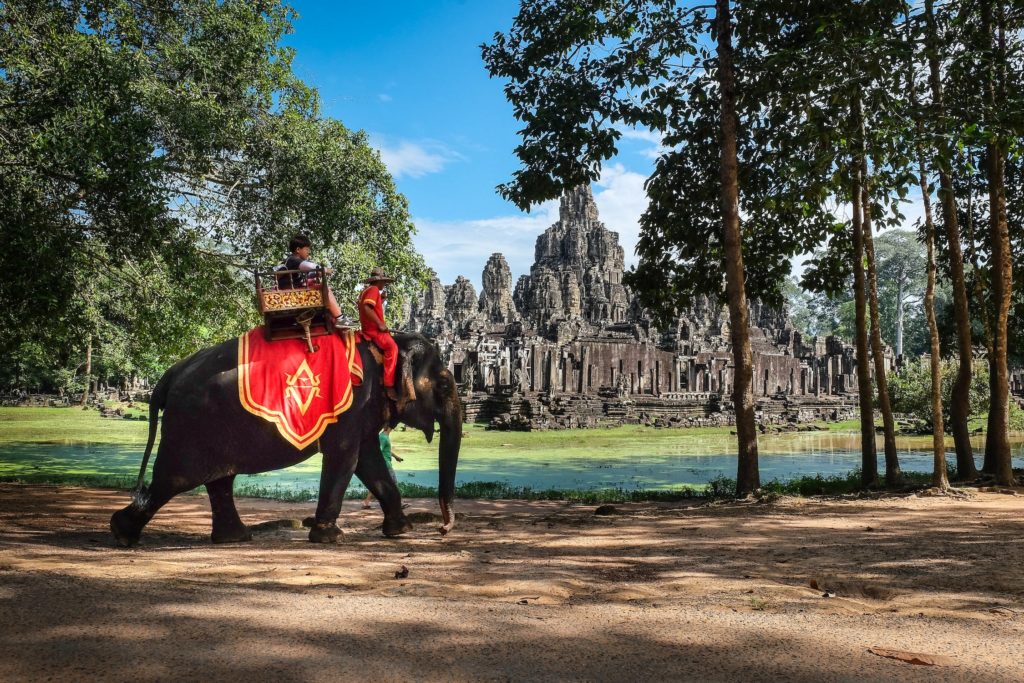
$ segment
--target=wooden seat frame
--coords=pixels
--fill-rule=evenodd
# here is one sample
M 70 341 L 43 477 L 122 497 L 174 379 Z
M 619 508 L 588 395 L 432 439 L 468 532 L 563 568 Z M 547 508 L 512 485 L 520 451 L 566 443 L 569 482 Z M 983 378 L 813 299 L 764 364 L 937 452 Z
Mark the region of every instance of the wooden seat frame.
M 328 308 L 329 296 L 329 287 L 326 273 L 319 267 L 314 271 L 284 270 L 254 273 L 258 308 L 264 322 L 264 336 L 269 341 L 288 339 L 306 339 L 311 351 L 315 350 L 311 341 L 313 337 L 324 336 L 334 332 L 334 322 Z M 308 276 L 315 274 L 319 279 L 319 285 L 308 287 L 283 288 L 278 285 L 282 278 L 290 278 L 295 273 L 302 273 Z M 274 287 L 264 287 L 265 278 L 273 282 Z

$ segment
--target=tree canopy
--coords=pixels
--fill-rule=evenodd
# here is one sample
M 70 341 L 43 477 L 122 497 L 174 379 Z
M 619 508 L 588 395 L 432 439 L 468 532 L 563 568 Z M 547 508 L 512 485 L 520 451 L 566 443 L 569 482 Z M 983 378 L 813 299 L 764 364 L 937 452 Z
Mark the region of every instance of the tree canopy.
M 98 356 L 124 373 L 141 371 L 150 377 L 159 366 L 212 340 L 234 334 L 255 321 L 248 267 L 269 267 L 282 258 L 289 235 L 303 231 L 313 240 L 318 260 L 330 260 L 338 272 L 334 284 L 341 301 L 373 264 L 400 275 L 399 290 L 408 290 L 422 278 L 425 266 L 413 249 L 407 205 L 366 136 L 320 114 L 317 92 L 292 73 L 292 51 L 281 43 L 297 15 L 277 0 L 83 0 L 75 2 L 15 0 L 0 4 L 0 237 L 5 245 L 0 255 L 0 346 L 14 361 L 0 382 L 8 384 L 39 356 L 58 358 L 81 349 L 92 336 L 103 346 Z

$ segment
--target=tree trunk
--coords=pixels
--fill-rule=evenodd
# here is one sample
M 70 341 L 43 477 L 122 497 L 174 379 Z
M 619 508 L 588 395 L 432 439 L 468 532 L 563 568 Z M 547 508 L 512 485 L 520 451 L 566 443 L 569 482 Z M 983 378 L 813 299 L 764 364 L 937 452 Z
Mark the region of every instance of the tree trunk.
M 998 483 L 1011 486 L 1014 480 L 1011 461 L 1011 450 L 1008 435 L 1009 417 L 1008 322 L 1012 291 L 1012 261 L 1006 207 L 1004 176 L 1005 153 L 1000 143 L 989 145 L 988 171 L 990 187 L 990 209 L 992 260 L 992 294 L 994 311 L 992 349 L 990 372 L 989 429 L 986 442 L 990 449 L 993 471 Z
M 915 126 L 917 135 L 916 148 L 919 173 L 918 178 L 922 194 L 925 228 L 925 240 L 927 255 L 927 282 L 924 305 L 929 328 L 930 348 L 931 404 L 933 419 L 932 432 L 933 468 L 932 485 L 941 489 L 949 488 L 945 451 L 944 422 L 941 388 L 942 376 L 940 340 L 934 304 L 937 266 L 935 252 L 935 233 L 923 143 L 925 126 L 919 116 Z M 908 88 L 911 106 L 915 112 L 918 108 L 913 60 L 908 60 Z
M 940 341 L 934 303 L 936 278 L 935 233 L 928 192 L 923 153 L 919 149 L 920 180 L 924 205 L 927 254 L 927 285 L 924 303 L 929 327 L 930 337 L 931 400 L 933 419 L 933 466 L 932 485 L 945 490 L 949 485 L 945 453 L 943 408 L 941 391 L 942 377 Z
M 888 390 L 883 344 L 881 334 L 877 284 L 876 262 L 873 241 L 870 205 L 869 178 L 866 154 L 861 156 L 862 172 L 862 223 L 865 257 L 867 268 L 867 286 L 871 328 L 871 347 L 874 366 L 879 408 L 883 418 L 884 448 L 886 468 L 886 487 L 894 487 L 901 483 L 902 479 L 896 447 L 895 426 Z M 862 144 L 866 141 L 862 132 Z
M 1008 334 L 1008 322 L 1012 293 L 1012 258 L 1006 209 L 1005 176 L 1006 142 L 1001 133 L 990 130 L 986 153 L 986 164 L 990 203 L 991 283 L 994 316 L 992 328 L 992 348 L 990 384 L 990 431 L 987 442 L 991 447 L 996 482 L 1003 485 L 1012 485 L 1014 481 L 1008 435 L 1009 409 Z M 986 128 L 995 127 L 997 97 L 997 90 L 1003 95 L 1004 64 L 1006 59 L 1003 9 L 1001 3 L 997 26 L 993 26 L 992 4 L 990 0 L 982 4 L 982 19 L 988 63 Z M 993 45 L 993 27 L 998 29 L 998 45 Z M 995 70 L 999 63 L 999 75 Z
M 726 290 L 730 317 L 730 332 L 735 367 L 733 393 L 738 441 L 737 495 L 747 495 L 760 487 L 757 436 L 754 412 L 752 356 L 749 337 L 749 314 L 746 300 L 738 203 L 738 182 L 736 88 L 732 49 L 730 0 L 716 0 L 718 75 L 721 99 L 720 118 L 721 151 L 720 164 L 720 197 L 723 216 L 723 241 L 725 249 Z
M 903 355 L 904 310 L 904 282 L 901 277 L 897 283 L 897 313 L 896 328 L 895 351 L 898 364 L 902 365 Z
M 985 286 L 981 274 L 990 268 L 980 264 L 974 227 L 973 184 L 973 176 L 969 176 L 968 189 L 966 235 L 970 247 L 969 258 L 974 276 L 974 285 L 972 293 L 981 323 L 982 341 L 986 351 L 985 362 L 989 371 L 989 390 L 991 394 L 993 371 L 992 367 L 993 352 L 992 341 L 993 337 L 991 316 L 989 314 L 989 303 L 986 297 Z M 985 431 L 986 443 L 984 447 L 982 473 L 995 474 L 994 446 L 988 441 L 993 433 L 992 426 L 993 415 L 989 411 Z M 973 477 L 977 477 L 976 470 Z
M 92 336 L 90 335 L 87 341 L 85 366 L 84 371 L 84 378 L 85 380 L 83 392 L 80 404 L 82 406 L 88 405 L 87 404 L 90 391 L 91 373 L 92 341 Z
M 972 375 L 972 349 L 971 329 L 958 222 L 950 168 L 951 157 L 944 124 L 945 114 L 943 102 L 939 57 L 940 49 L 933 9 L 933 0 L 926 0 L 925 5 L 930 83 L 935 114 L 936 140 L 936 159 L 939 177 L 939 195 L 946 232 L 957 335 L 959 362 L 958 374 L 952 390 L 950 406 L 950 420 L 955 442 L 958 480 L 969 480 L 977 477 L 968 425 L 969 411 L 969 398 Z
M 986 424 L 982 472 L 991 475 L 996 475 L 998 468 L 997 421 L 997 416 L 990 403 Z M 995 395 L 997 390 L 995 386 L 996 378 L 995 351 L 993 346 L 994 334 L 990 320 L 986 343 L 987 355 L 985 361 L 988 367 L 989 375 L 988 387 L 990 398 Z M 983 301 L 983 305 L 987 307 L 988 303 Z
M 877 460 L 869 365 L 864 272 L 863 268 L 864 250 L 863 244 L 861 166 L 859 157 L 855 156 L 851 164 L 851 184 L 853 244 L 854 248 L 853 259 L 854 290 L 856 323 L 856 334 L 855 338 L 860 416 L 862 457 L 862 484 L 865 488 L 877 485 Z M 854 130 L 859 130 L 861 113 L 860 96 L 855 96 L 851 109 Z

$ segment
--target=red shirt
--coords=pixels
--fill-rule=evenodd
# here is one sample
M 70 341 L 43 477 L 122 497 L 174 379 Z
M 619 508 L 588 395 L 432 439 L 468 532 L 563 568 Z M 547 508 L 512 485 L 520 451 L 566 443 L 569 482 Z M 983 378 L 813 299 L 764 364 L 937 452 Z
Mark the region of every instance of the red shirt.
M 384 322 L 384 314 L 383 303 L 380 290 L 375 286 L 371 285 L 366 287 L 360 295 L 358 303 L 360 324 L 363 331 L 368 331 L 375 332 L 379 331 L 378 325 L 369 315 L 365 308 L 366 304 L 373 304 L 375 312 L 381 322 Z

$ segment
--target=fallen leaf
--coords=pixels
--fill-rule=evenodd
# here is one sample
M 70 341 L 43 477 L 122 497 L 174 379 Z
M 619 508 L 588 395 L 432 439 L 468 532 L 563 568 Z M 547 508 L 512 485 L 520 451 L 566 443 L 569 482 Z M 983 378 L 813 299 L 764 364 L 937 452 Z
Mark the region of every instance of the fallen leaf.
M 394 573 L 394 579 L 402 579 L 407 578 L 409 574 L 409 570 L 405 565 L 401 565 L 400 569 Z
M 867 651 L 877 656 L 893 659 L 911 664 L 931 666 L 944 665 L 950 665 L 954 663 L 953 659 L 947 656 L 912 652 L 876 647 L 870 647 Z

